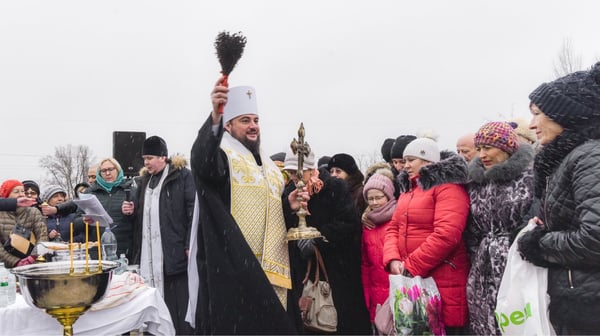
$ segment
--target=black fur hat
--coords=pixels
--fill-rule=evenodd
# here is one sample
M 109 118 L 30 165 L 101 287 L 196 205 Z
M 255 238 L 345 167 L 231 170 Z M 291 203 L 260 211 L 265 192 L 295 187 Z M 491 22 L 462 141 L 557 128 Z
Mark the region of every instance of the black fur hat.
M 336 167 L 341 169 L 345 171 L 349 175 L 351 175 L 358 171 L 359 171 L 358 167 L 353 157 L 345 153 L 335 154 L 335 155 L 330 158 L 328 165 L 328 170 L 331 170 L 331 168 Z
M 166 156 L 168 156 L 168 151 L 166 143 L 161 137 L 157 136 L 151 136 L 144 141 L 142 148 L 142 155 Z
M 391 163 L 391 149 L 395 141 L 395 139 L 391 138 L 386 138 L 383 143 L 381 147 L 381 153 L 383 158 L 386 162 Z
M 416 136 L 412 135 L 402 135 L 398 137 L 397 137 L 394 143 L 391 147 L 390 154 L 390 160 L 396 158 L 403 158 L 403 153 L 406 146 L 412 141 L 416 139 Z

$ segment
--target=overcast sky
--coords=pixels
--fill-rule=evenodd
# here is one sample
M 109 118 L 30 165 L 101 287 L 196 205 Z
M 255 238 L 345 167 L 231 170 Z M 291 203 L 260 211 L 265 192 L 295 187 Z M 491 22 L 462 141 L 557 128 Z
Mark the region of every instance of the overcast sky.
M 600 1 L 481 1 L 358 1 L 340 0 L 298 1 L 54 1 L 0 0 L 0 182 L 9 178 L 42 180 L 45 173 L 39 167 L 39 158 L 53 153 L 56 146 L 87 144 L 97 159 L 112 156 L 112 131 L 142 131 L 165 138 L 171 153 L 180 152 L 188 156 L 197 132 L 210 113 L 210 92 L 221 71 L 213 44 L 219 31 L 242 32 L 247 38 L 246 50 L 230 77 L 230 85 L 252 85 L 257 91 L 263 147 L 268 154 L 285 151 L 303 121 L 307 139 L 318 156 L 346 152 L 358 158 L 378 155 L 383 139 L 428 128 L 437 131 L 441 148 L 454 149 L 456 137 L 478 128 L 484 122 L 514 116 L 529 117 L 528 94 L 540 84 L 554 78 L 553 65 L 566 38 L 586 68 L 600 57 Z

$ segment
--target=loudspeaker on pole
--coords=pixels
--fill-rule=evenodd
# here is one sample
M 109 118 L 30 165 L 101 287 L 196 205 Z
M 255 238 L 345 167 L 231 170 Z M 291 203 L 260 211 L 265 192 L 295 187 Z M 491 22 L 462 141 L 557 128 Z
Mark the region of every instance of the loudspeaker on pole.
M 146 140 L 146 132 L 120 131 L 113 131 L 113 157 L 119 162 L 123 169 L 123 174 L 128 177 L 138 176 L 140 170 L 143 166 L 143 160 L 141 155 L 143 142 Z

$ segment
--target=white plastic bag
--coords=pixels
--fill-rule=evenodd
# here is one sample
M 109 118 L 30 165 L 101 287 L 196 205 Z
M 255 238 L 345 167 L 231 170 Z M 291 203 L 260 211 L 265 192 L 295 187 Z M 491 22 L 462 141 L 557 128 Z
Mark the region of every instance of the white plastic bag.
M 435 282 L 432 277 L 424 278 L 419 276 L 411 277 L 400 275 L 389 275 L 390 285 L 389 305 L 393 314 L 394 329 L 396 335 L 445 335 L 445 328 L 443 322 L 443 316 L 441 298 L 439 291 Z
M 524 233 L 533 229 L 538 225 L 531 220 L 527 226 L 520 231 L 510 248 L 508 253 L 506 266 L 499 289 L 495 314 L 502 335 L 556 335 L 549 320 L 548 307 L 550 301 L 547 291 L 548 269 L 542 267 L 538 267 L 527 261 L 523 260 L 518 251 L 518 240 Z

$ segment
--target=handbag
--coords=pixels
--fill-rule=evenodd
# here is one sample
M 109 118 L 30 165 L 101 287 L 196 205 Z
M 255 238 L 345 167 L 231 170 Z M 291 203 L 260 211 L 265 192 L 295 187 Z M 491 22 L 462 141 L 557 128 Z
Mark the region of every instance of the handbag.
M 515 241 L 510 247 L 508 252 L 506 266 L 503 274 L 498 292 L 495 314 L 502 335 L 556 335 L 550 322 L 548 308 L 550 299 L 547 293 L 548 269 L 543 267 L 539 267 L 521 258 L 516 241 L 524 233 L 531 230 L 538 225 L 531 221 L 519 232 Z
M 302 282 L 304 286 L 301 298 L 299 300 L 299 306 L 304 327 L 310 330 L 320 332 L 337 332 L 337 312 L 334 305 L 332 293 L 326 269 L 321 254 L 315 245 L 314 251 L 315 257 L 315 282 L 311 281 L 309 278 L 312 266 L 312 258 L 308 262 L 307 269 L 305 277 Z M 321 270 L 325 280 L 320 280 L 320 271 Z
M 4 244 L 4 249 L 12 255 L 21 259 L 26 257 L 30 255 L 34 247 L 35 239 L 35 235 L 28 229 L 16 222 L 15 226 L 9 236 L 9 238 Z
M 394 323 L 394 327 L 396 335 L 423 335 L 427 334 L 440 335 L 445 335 L 445 327 L 443 321 L 442 305 L 440 293 L 434 280 L 432 277 L 423 278 L 419 276 L 412 277 L 403 275 L 390 275 L 390 291 L 389 304 L 393 314 Z
M 392 309 L 389 303 L 390 298 L 388 297 L 383 304 L 377 304 L 375 316 L 374 321 L 375 326 L 379 335 L 394 335 L 395 333 L 393 315 Z

